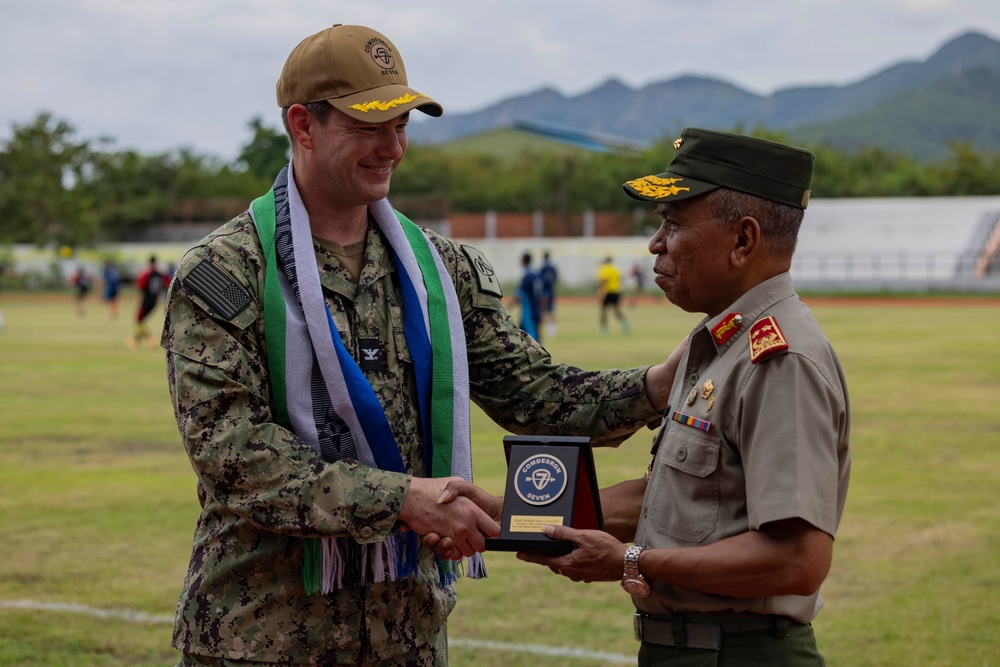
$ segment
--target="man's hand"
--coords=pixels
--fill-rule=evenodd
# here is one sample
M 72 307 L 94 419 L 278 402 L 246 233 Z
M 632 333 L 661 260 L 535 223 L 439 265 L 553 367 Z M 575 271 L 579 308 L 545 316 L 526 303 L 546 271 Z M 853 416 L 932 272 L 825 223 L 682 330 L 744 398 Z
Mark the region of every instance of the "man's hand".
M 437 499 L 437 503 L 446 504 L 451 503 L 461 497 L 469 499 L 482 509 L 495 521 L 499 522 L 502 516 L 503 502 L 503 496 L 493 496 L 474 484 L 460 479 L 451 478 L 444 490 Z M 440 557 L 452 560 L 462 559 L 463 555 L 456 543 L 451 537 L 441 535 L 437 531 L 423 534 L 421 540 L 423 545 Z M 497 533 L 489 537 L 499 536 L 499 523 Z
M 498 522 L 502 519 L 503 496 L 494 496 L 472 483 L 460 479 L 456 481 L 453 477 L 445 487 L 444 492 L 437 498 L 437 503 L 449 503 L 460 497 L 467 497 Z
M 542 531 L 548 536 L 555 539 L 570 541 L 576 543 L 576 548 L 568 554 L 559 557 L 525 553 L 517 553 L 517 559 L 546 566 L 556 573 L 575 581 L 589 582 L 602 581 L 617 581 L 623 577 L 625 545 L 610 534 L 597 530 L 579 530 L 563 526 L 547 526 Z
M 451 540 L 449 547 L 453 555 L 468 557 L 485 550 L 485 537 L 497 537 L 500 532 L 499 524 L 473 501 L 465 497 L 456 497 L 453 502 L 445 503 L 437 502 L 450 483 L 465 483 L 460 477 L 438 478 L 427 478 L 413 477 L 406 497 L 398 517 L 405 527 L 422 535 L 434 533 Z
M 644 380 L 647 398 L 651 406 L 658 412 L 662 412 L 665 408 L 669 399 L 670 391 L 682 357 L 689 345 L 689 340 L 686 336 L 671 353 L 664 363 L 650 367 L 647 371 Z

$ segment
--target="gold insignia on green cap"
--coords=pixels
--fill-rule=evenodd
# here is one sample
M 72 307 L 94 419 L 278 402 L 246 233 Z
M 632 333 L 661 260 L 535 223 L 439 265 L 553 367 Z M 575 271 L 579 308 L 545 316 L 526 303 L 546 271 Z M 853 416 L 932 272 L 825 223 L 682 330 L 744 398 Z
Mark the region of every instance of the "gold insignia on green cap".
M 349 108 L 364 112 L 375 110 L 382 111 L 386 111 L 395 107 L 415 101 L 419 97 L 427 97 L 424 95 L 416 95 L 406 94 L 401 97 L 384 102 L 377 100 L 360 104 L 350 105 Z
M 675 151 L 680 149 L 680 148 L 683 143 L 683 138 L 678 138 L 673 142 L 673 146 L 675 150 Z
M 689 192 L 690 188 L 676 185 L 684 180 L 680 178 L 663 178 L 652 175 L 626 182 L 626 185 L 630 187 L 642 196 L 658 199 L 663 199 L 680 194 L 682 192 Z

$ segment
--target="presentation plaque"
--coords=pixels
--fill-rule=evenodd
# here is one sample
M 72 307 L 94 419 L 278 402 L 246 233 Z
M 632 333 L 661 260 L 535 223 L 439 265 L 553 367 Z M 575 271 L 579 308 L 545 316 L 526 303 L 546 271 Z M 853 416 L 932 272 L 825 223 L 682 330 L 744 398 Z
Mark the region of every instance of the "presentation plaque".
M 486 539 L 486 550 L 529 552 L 555 555 L 569 553 L 575 547 L 572 542 L 549 538 L 541 530 L 546 525 L 565 525 L 580 529 L 603 529 L 603 520 L 592 452 L 588 438 L 559 436 L 505 436 L 503 441 L 508 467 L 500 537 Z

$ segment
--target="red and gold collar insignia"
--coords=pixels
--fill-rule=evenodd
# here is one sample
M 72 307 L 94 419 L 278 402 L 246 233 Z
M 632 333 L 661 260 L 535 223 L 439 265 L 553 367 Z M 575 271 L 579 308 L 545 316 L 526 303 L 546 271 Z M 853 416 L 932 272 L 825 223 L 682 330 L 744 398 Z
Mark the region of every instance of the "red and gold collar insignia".
M 730 313 L 710 331 L 718 347 L 722 347 L 728 340 L 740 330 L 743 322 L 743 316 L 739 313 Z
M 749 333 L 749 341 L 752 364 L 757 364 L 762 360 L 774 354 L 788 349 L 789 345 L 773 316 L 767 316 L 754 324 Z

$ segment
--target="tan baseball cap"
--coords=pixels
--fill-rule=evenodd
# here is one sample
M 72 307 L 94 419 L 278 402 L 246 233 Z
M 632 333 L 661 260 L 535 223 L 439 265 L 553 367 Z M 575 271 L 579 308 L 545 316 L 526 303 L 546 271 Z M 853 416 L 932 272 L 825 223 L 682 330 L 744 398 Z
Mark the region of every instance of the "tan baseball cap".
M 383 34 L 363 26 L 337 24 L 303 40 L 288 56 L 276 86 L 277 104 L 282 107 L 325 100 L 342 112 L 356 119 L 378 123 L 393 119 L 412 109 L 417 109 L 431 116 L 441 116 L 443 108 L 429 97 L 409 87 L 403 61 L 393 44 Z

